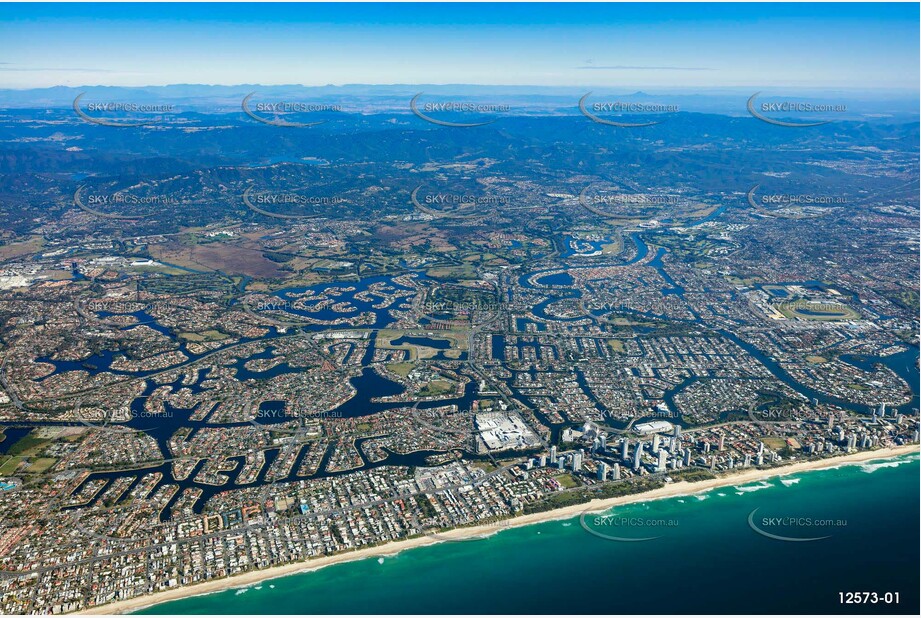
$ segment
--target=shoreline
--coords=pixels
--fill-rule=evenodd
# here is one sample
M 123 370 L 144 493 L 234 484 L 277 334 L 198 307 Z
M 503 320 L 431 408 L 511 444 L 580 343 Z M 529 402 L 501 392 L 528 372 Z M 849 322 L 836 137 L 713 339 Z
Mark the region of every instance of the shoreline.
M 919 445 L 912 444 L 870 451 L 864 451 L 825 459 L 795 463 L 765 470 L 753 469 L 696 482 L 678 481 L 650 491 L 591 501 L 533 514 L 521 515 L 495 523 L 454 529 L 438 533 L 439 539 L 424 535 L 415 538 L 391 542 L 380 545 L 239 574 L 84 609 L 74 613 L 85 615 L 125 614 L 152 606 L 189 597 L 209 594 L 236 588 L 240 588 L 290 575 L 312 571 L 328 566 L 375 557 L 392 556 L 403 551 L 451 540 L 488 536 L 506 529 L 577 517 L 583 513 L 607 510 L 616 506 L 697 494 L 721 487 L 731 486 L 798 473 L 859 464 L 869 461 L 890 459 L 913 453 L 919 453 Z

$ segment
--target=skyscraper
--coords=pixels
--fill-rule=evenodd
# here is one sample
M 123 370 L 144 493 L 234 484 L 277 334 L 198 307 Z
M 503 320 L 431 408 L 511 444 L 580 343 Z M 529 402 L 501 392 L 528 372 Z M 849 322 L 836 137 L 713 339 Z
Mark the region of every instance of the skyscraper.
M 634 457 L 633 469 L 637 470 L 640 468 L 642 460 L 643 442 L 638 442 L 635 450 Z
M 602 481 L 606 480 L 607 472 L 607 465 L 605 462 L 601 462 L 598 467 L 597 476 L 598 480 Z

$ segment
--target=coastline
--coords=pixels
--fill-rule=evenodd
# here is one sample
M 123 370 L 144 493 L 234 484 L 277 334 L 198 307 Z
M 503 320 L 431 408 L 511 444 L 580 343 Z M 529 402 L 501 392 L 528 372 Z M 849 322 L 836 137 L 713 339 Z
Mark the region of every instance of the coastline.
M 696 494 L 722 487 L 731 486 L 804 472 L 858 464 L 869 461 L 889 459 L 913 453 L 920 453 L 918 444 L 860 452 L 819 460 L 800 462 L 769 469 L 751 469 L 698 482 L 679 481 L 645 492 L 592 501 L 543 512 L 517 516 L 500 522 L 456 529 L 438 533 L 439 538 L 425 536 L 392 542 L 330 556 L 325 556 L 236 575 L 79 610 L 76 614 L 100 615 L 128 613 L 165 602 L 247 586 L 290 575 L 312 571 L 331 565 L 381 556 L 391 556 L 402 551 L 435 544 L 445 540 L 487 536 L 505 529 L 576 517 L 585 512 L 598 512 L 622 505 Z

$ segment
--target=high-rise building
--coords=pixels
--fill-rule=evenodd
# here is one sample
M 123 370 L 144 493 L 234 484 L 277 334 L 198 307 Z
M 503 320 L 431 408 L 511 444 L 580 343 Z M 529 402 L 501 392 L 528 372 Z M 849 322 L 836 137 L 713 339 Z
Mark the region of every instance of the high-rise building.
M 751 455 L 747 453 L 746 452 L 744 459 L 743 467 L 749 467 L 751 464 Z
M 654 455 L 658 454 L 660 445 L 660 438 L 659 434 L 654 434 L 652 444 L 651 451 Z
M 606 433 L 602 433 L 598 438 L 600 447 L 603 451 L 606 450 L 607 446 L 607 435 Z
M 681 426 L 677 424 L 675 424 L 673 430 L 673 437 L 680 439 L 681 435 Z
M 665 471 L 666 467 L 667 454 L 665 450 L 659 450 L 658 453 L 657 471 L 661 472 Z
M 598 466 L 597 472 L 597 476 L 598 480 L 602 481 L 606 480 L 607 474 L 607 464 L 604 462 L 600 462 Z
M 640 440 L 637 444 L 634 455 L 633 470 L 638 470 L 641 466 L 642 460 L 643 444 Z
M 690 466 L 691 462 L 691 450 L 689 449 L 684 449 L 683 453 L 684 455 L 684 465 L 686 466 Z
M 572 471 L 580 471 L 582 466 L 583 454 L 581 450 L 577 450 L 579 451 L 574 452 L 572 458 Z
M 718 451 L 723 451 L 725 447 L 725 434 L 721 434 L 719 438 L 718 447 Z
M 827 427 L 827 431 L 832 431 L 834 427 L 835 417 L 834 413 L 833 412 L 829 412 Z
M 565 461 L 566 457 L 560 456 L 557 460 L 557 465 L 558 469 L 562 470 L 565 469 Z
M 556 462 L 558 458 L 557 455 L 557 448 L 554 444 L 554 446 L 551 446 L 550 453 L 550 461 L 552 462 Z
M 878 412 L 880 417 L 885 417 L 886 413 L 886 404 L 884 403 L 880 403 L 878 408 Z
M 625 463 L 629 461 L 629 439 L 623 439 L 621 443 L 622 447 L 622 459 Z
M 616 463 L 612 465 L 612 476 L 613 480 L 620 480 L 621 478 L 621 474 L 620 465 Z

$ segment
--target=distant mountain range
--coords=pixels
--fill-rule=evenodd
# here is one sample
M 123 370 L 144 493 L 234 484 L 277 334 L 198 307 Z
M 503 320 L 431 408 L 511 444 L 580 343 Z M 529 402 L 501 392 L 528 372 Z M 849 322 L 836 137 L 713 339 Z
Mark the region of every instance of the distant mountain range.
M 410 112 L 409 101 L 420 92 L 429 102 L 435 97 L 452 97 L 450 101 L 509 105 L 510 110 L 503 115 L 577 115 L 579 98 L 591 91 L 591 102 L 653 103 L 677 107 L 680 111 L 745 116 L 748 98 L 762 89 L 761 99 L 823 103 L 846 106 L 848 111 L 834 115 L 837 119 L 900 122 L 918 121 L 919 97 L 917 92 L 765 88 L 710 89 L 705 91 L 671 90 L 645 92 L 607 86 L 581 89 L 556 87 L 410 84 L 319 86 L 242 84 L 233 86 L 185 84 L 167 86 L 129 87 L 92 86 L 76 87 L 61 86 L 26 90 L 0 89 L 0 108 L 53 109 L 70 107 L 78 95 L 85 93 L 82 102 L 152 104 L 172 104 L 177 112 L 224 113 L 240 109 L 242 99 L 252 92 L 260 101 L 336 104 L 345 112 L 369 113 L 382 112 Z

